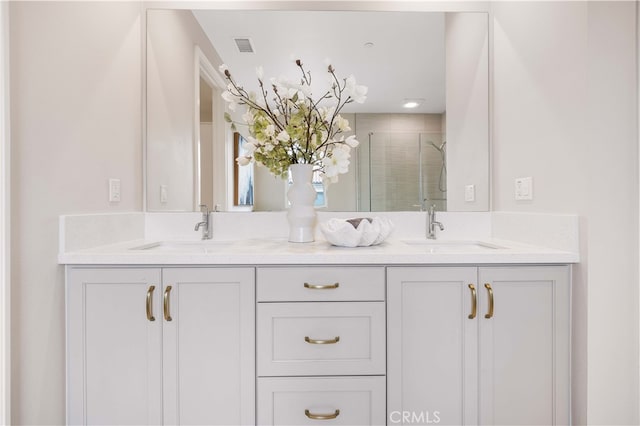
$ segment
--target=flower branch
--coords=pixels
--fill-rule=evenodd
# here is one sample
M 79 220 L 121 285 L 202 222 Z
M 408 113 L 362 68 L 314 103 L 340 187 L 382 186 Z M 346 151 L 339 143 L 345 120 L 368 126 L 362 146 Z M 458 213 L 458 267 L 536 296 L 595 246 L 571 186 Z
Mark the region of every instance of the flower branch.
M 348 171 L 350 150 L 359 144 L 354 136 L 344 137 L 342 133 L 350 131 L 349 122 L 339 114 L 345 105 L 352 102 L 362 103 L 366 100 L 367 88 L 357 84 L 353 75 L 341 80 L 336 76 L 334 67 L 329 65 L 327 70 L 330 75 L 330 89 L 314 101 L 311 90 L 311 72 L 305 70 L 302 61 L 298 59 L 295 63 L 302 75 L 299 82 L 292 82 L 285 79 L 271 79 L 271 91 L 264 83 L 262 66 L 256 69 L 260 91 L 260 101 L 236 82 L 226 66 L 221 66 L 220 70 L 228 81 L 227 90 L 221 95 L 229 104 L 229 109 L 235 111 L 236 105 L 244 105 L 247 109 L 242 118 L 249 131 L 246 154 L 236 160 L 242 165 L 252 162 L 263 164 L 276 176 L 287 177 L 289 164 L 311 164 L 331 181 L 337 181 L 338 175 Z M 235 127 L 235 123 L 229 114 L 225 114 L 225 118 Z

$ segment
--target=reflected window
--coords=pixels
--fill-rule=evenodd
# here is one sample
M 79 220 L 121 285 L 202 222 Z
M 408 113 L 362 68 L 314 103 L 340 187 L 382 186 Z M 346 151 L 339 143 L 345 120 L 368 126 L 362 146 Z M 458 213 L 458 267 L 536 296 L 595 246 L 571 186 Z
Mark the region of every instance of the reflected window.
M 246 139 L 236 131 L 234 135 L 234 205 L 239 206 L 252 206 L 254 203 L 254 167 L 253 162 L 244 166 L 240 166 L 235 159 L 246 154 L 245 143 L 246 145 Z

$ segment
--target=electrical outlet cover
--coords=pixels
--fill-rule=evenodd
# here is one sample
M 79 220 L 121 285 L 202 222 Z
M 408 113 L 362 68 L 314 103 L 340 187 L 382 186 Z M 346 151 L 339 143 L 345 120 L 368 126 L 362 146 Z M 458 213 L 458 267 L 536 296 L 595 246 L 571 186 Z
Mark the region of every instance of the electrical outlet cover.
M 168 199 L 168 189 L 167 185 L 160 185 L 160 202 L 163 203 L 167 203 Z
M 109 179 L 109 202 L 120 202 L 121 200 L 121 184 L 120 179 Z
M 471 184 L 469 185 L 465 185 L 465 202 L 474 202 L 475 200 L 475 185 Z
M 533 198 L 532 177 L 525 177 L 521 178 L 515 178 L 515 200 L 532 200 Z

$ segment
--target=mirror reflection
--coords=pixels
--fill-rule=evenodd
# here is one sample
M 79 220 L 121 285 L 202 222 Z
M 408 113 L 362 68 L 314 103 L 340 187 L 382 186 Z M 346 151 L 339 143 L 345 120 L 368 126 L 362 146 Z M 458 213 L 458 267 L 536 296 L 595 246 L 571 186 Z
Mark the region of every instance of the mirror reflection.
M 203 202 L 222 211 L 245 210 L 285 210 L 287 181 L 271 176 L 266 168 L 252 165 L 252 204 L 237 202 L 238 169 L 234 160 L 236 138 L 223 118 L 226 106 L 220 95 L 226 86 L 217 68 L 224 62 L 234 72 L 234 78 L 251 91 L 256 83 L 255 68 L 262 65 L 266 76 L 298 78 L 290 59 L 294 55 L 303 59 L 305 66 L 322 85 L 328 57 L 340 76 L 353 75 L 370 89 L 365 104 L 349 104 L 344 114 L 361 145 L 353 151 L 348 174 L 341 175 L 338 183 L 319 188 L 323 208 L 335 211 L 373 211 L 424 210 L 434 203 L 439 211 L 488 211 L 488 82 L 487 17 L 485 13 L 298 11 L 160 10 L 147 10 L 147 111 L 146 194 L 148 211 L 191 211 Z M 247 137 L 247 129 L 238 126 L 238 135 Z M 413 109 L 402 106 L 413 101 Z
M 446 142 L 442 133 L 370 133 L 368 142 L 369 156 L 369 171 L 362 178 L 364 183 L 369 185 L 369 197 L 364 190 L 360 191 L 363 209 L 373 211 L 402 211 L 419 209 L 426 210 L 431 205 L 435 205 L 438 211 L 446 211 Z

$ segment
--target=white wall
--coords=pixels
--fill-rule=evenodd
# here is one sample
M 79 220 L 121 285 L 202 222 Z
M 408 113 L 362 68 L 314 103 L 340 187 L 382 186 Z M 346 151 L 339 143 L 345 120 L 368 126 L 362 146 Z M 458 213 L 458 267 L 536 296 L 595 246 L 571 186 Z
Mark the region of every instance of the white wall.
M 486 13 L 446 13 L 445 18 L 446 68 L 447 159 L 447 211 L 489 211 L 489 113 L 488 94 L 489 90 L 488 19 Z M 475 201 L 465 201 L 465 185 L 475 185 Z
M 70 213 L 112 212 L 140 210 L 142 205 L 141 82 L 141 5 L 136 2 L 79 2 L 59 3 L 12 2 L 10 6 L 12 190 L 12 424 L 65 424 L 65 397 L 64 270 L 57 263 L 58 239 L 58 215 Z M 122 201 L 116 205 L 108 202 L 108 181 L 111 177 L 121 179 Z
M 638 169 L 638 148 L 636 128 L 636 2 L 497 2 L 493 4 L 493 202 L 494 210 L 575 213 L 581 215 L 582 262 L 574 270 L 573 307 L 573 418 L 575 424 L 638 424 Z M 514 178 L 532 175 L 534 183 L 534 200 L 525 202 L 514 201 Z
M 287 205 L 287 200 L 286 195 L 287 187 L 285 182 L 282 178 L 272 175 L 267 168 L 261 165 L 254 164 L 254 211 L 280 211 L 285 209 Z

